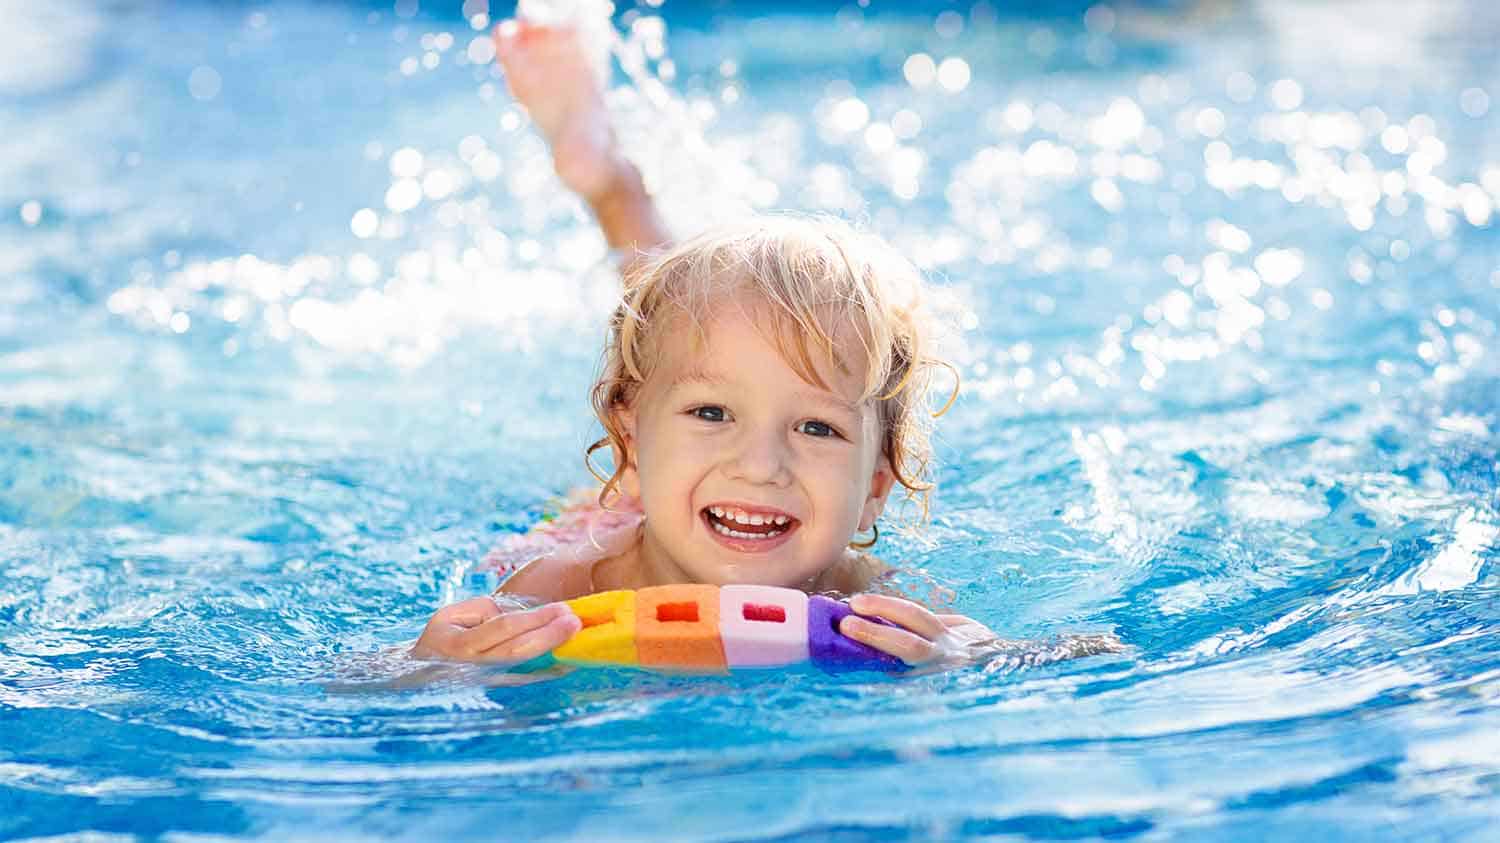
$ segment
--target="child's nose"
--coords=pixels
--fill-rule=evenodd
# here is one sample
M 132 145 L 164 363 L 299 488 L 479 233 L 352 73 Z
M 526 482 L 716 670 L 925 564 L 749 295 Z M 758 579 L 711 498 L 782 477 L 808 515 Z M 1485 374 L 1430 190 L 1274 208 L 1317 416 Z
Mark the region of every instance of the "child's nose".
M 738 447 L 729 459 L 727 469 L 731 477 L 758 484 L 782 484 L 790 477 L 788 444 L 779 433 L 765 432 L 746 435 L 737 443 Z

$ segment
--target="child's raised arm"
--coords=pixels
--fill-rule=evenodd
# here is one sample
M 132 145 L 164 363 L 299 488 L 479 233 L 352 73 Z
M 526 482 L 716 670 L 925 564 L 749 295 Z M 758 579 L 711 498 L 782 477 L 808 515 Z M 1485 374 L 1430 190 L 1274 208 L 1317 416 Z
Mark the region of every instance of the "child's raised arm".
M 494 30 L 497 56 L 512 94 L 525 109 L 550 146 L 556 171 L 564 184 L 589 204 L 611 248 L 623 251 L 628 257 L 665 245 L 671 237 L 636 168 L 618 148 L 598 79 L 576 29 L 543 25 L 508 19 Z

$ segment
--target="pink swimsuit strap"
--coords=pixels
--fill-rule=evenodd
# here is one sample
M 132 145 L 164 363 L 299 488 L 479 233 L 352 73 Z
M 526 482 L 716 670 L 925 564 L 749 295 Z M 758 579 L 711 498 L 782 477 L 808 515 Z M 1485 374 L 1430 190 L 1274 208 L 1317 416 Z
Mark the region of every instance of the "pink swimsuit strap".
M 644 516 L 637 500 L 630 498 L 616 498 L 607 510 L 598 504 L 598 489 L 577 489 L 561 501 L 555 514 L 547 515 L 525 533 L 507 535 L 486 554 L 480 565 L 481 569 L 508 574 L 534 559 L 551 558 L 569 562 L 591 563 L 622 553 L 635 543 Z

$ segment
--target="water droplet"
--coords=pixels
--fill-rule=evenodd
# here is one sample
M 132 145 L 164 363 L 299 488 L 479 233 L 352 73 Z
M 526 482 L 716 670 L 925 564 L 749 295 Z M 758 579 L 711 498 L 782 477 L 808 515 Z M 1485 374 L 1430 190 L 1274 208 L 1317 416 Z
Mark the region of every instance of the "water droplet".
M 1299 83 L 1291 79 L 1281 79 L 1274 83 L 1271 90 L 1271 98 L 1275 107 L 1283 111 L 1292 111 L 1300 107 L 1303 101 L 1303 89 Z
M 903 74 L 909 84 L 918 89 L 929 87 L 937 79 L 937 66 L 932 57 L 925 53 L 917 53 L 908 57 L 903 65 Z
M 1381 133 L 1380 138 L 1382 147 L 1391 154 L 1402 154 L 1407 150 L 1409 138 L 1405 126 L 1392 125 L 1385 128 Z
M 402 178 L 393 183 L 387 191 L 385 198 L 385 204 L 388 209 L 396 213 L 402 213 L 416 207 L 422 201 L 422 191 L 421 184 L 414 178 Z
M 952 10 L 946 10 L 938 15 L 934 24 L 935 30 L 939 36 L 948 39 L 956 38 L 962 31 L 964 27 L 964 20 L 961 14 Z
M 379 219 L 375 211 L 368 208 L 363 208 L 356 212 L 351 219 L 350 226 L 352 233 L 360 239 L 367 239 L 375 235 L 378 229 Z
M 190 73 L 188 81 L 189 92 L 193 98 L 202 101 L 208 101 L 214 99 L 220 92 L 222 85 L 221 75 L 213 68 L 205 65 L 201 65 L 193 69 Z
M 860 99 L 853 97 L 849 97 L 835 105 L 830 115 L 830 123 L 836 130 L 847 133 L 857 132 L 865 127 L 869 120 L 870 114 L 868 106 Z
M 476 37 L 471 40 L 466 50 L 466 55 L 469 61 L 475 64 L 487 64 L 495 58 L 495 49 L 493 40 L 489 35 L 485 34 Z
M 1103 35 L 1107 35 L 1113 31 L 1116 21 L 1116 14 L 1109 6 L 1101 4 L 1090 7 L 1086 12 L 1084 18 L 1085 27 L 1091 32 Z
M 897 138 L 903 140 L 908 140 L 920 133 L 923 124 L 919 115 L 908 109 L 902 109 L 891 117 L 891 128 Z
M 391 174 L 398 178 L 414 178 L 421 174 L 424 161 L 422 153 L 413 147 L 402 147 L 392 154 L 389 164 Z
M 1490 99 L 1487 93 L 1482 88 L 1472 87 L 1464 90 L 1460 96 L 1460 106 L 1466 115 L 1473 118 L 1479 118 L 1488 113 L 1490 106 Z

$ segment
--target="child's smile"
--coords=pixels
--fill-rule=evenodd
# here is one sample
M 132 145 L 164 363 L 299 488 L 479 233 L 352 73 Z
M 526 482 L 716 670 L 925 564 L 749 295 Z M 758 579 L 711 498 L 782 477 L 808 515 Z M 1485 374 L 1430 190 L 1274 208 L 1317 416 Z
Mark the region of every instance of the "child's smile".
M 780 545 L 800 526 L 800 521 L 784 512 L 735 502 L 706 506 L 701 513 L 715 536 L 729 548 L 743 552 L 764 552 Z
M 882 449 L 873 402 L 859 399 L 863 372 L 844 372 L 830 362 L 816 366 L 828 389 L 805 382 L 761 330 L 753 309 L 731 304 L 706 327 L 704 342 L 688 327 L 667 333 L 658 364 L 622 416 L 632 463 L 623 480 L 646 512 L 640 567 L 644 580 L 800 586 L 838 563 L 856 531 L 868 529 L 880 512 L 893 479 Z

